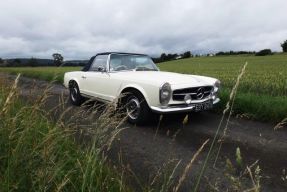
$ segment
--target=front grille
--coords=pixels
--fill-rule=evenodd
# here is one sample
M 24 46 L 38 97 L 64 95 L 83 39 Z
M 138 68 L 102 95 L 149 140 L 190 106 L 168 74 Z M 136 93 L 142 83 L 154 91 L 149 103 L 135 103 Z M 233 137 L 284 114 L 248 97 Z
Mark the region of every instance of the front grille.
M 174 101 L 183 101 L 185 96 L 188 95 L 190 95 L 193 101 L 194 100 L 200 100 L 204 99 L 210 95 L 213 89 L 213 86 L 200 86 L 202 87 L 197 87 L 187 88 L 175 90 L 173 92 L 173 97 L 172 97 Z

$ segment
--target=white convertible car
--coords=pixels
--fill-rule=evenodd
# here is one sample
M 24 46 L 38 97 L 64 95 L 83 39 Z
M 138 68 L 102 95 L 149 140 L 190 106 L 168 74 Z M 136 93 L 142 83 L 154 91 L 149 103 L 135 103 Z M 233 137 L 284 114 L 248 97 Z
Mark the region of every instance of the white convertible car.
M 120 105 L 124 107 L 128 117 L 128 121 L 132 123 L 143 123 L 148 120 L 149 116 L 152 112 L 162 114 L 178 112 L 201 111 L 210 109 L 215 104 L 219 102 L 218 93 L 220 86 L 220 81 L 214 78 L 202 76 L 181 74 L 168 72 L 161 72 L 157 67 L 149 56 L 141 54 L 120 53 L 112 52 L 101 53 L 91 58 L 87 65 L 81 71 L 67 72 L 64 76 L 64 84 L 70 91 L 70 100 L 72 104 L 79 105 L 83 102 L 83 98 L 87 97 L 106 102 L 112 102 L 116 106 Z

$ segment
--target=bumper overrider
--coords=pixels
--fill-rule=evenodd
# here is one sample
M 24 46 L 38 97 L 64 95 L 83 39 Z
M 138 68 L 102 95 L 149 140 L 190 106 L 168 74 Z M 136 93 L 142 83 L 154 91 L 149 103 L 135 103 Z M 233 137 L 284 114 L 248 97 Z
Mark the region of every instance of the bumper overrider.
M 165 106 L 157 107 L 151 106 L 151 110 L 156 113 L 162 113 L 160 114 L 167 113 L 176 113 L 185 112 L 198 111 L 202 111 L 205 109 L 201 110 L 197 110 L 196 107 L 199 104 L 203 104 L 207 102 L 211 102 L 212 106 L 213 105 L 217 104 L 220 100 L 219 98 L 216 98 L 213 100 L 209 98 L 202 100 L 199 102 L 197 101 L 189 104 L 173 105 L 169 106 Z M 213 107 L 209 108 L 210 109 Z

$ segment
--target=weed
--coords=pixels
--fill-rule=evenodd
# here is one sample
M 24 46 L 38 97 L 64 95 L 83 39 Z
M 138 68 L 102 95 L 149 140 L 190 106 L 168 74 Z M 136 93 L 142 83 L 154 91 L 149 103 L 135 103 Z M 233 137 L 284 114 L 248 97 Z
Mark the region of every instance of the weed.
M 257 165 L 258 161 L 254 162 L 252 165 L 248 166 L 249 165 L 245 166 L 243 163 L 243 160 L 239 148 L 237 148 L 236 151 L 235 160 L 236 164 L 234 165 L 231 160 L 227 158 L 226 160 L 225 169 L 225 176 L 228 180 L 230 183 L 227 190 L 234 191 L 251 191 L 256 192 L 260 191 L 261 170 L 258 164 Z M 245 169 L 243 168 L 246 167 Z
M 241 154 L 240 149 L 238 146 L 236 149 L 236 162 L 238 167 L 241 168 L 243 167 L 242 157 Z

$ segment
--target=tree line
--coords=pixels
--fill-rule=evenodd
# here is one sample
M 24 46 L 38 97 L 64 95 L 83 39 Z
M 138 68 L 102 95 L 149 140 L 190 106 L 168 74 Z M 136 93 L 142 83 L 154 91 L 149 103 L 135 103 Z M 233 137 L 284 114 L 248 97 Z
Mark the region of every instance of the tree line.
M 169 53 L 170 54 L 163 53 L 159 56 L 161 57 L 156 58 L 152 58 L 155 63 L 166 62 L 164 61 L 169 61 L 173 60 L 178 59 L 190 58 L 192 55 L 190 51 L 187 51 L 181 54 L 176 54 L 178 53 L 173 54 Z
M 248 54 L 252 54 L 256 56 L 261 56 L 272 55 L 273 53 L 271 49 L 264 49 L 257 52 L 255 51 L 229 51 L 225 52 L 221 51 L 214 54 L 207 54 L 203 56 L 224 56 L 239 55 Z M 155 63 L 157 63 L 169 61 L 179 59 L 181 59 L 193 57 L 199 57 L 202 55 L 194 55 L 189 51 L 188 51 L 181 54 L 173 53 L 165 54 L 167 53 L 162 53 L 160 57 L 156 58 L 152 58 Z M 287 40 L 286 40 L 281 44 L 282 50 L 283 52 L 287 52 Z
M 84 66 L 88 61 L 89 60 L 79 61 L 68 61 L 64 62 L 64 57 L 59 53 L 56 53 L 52 54 L 53 59 L 36 59 L 38 58 L 22 59 L 18 58 L 14 59 L 8 59 L 4 60 L 0 57 L 0 66 L 14 67 L 25 66 L 29 67 L 44 66 Z M 169 61 L 179 59 L 183 59 L 193 57 L 198 57 L 202 56 L 197 54 L 193 55 L 190 50 L 180 54 L 174 53 L 167 53 L 169 54 L 163 53 L 159 56 L 161 57 L 156 57 L 152 58 L 155 63 L 157 63 Z M 253 51 L 229 51 L 225 52 L 221 51 L 214 54 L 208 54 L 205 56 L 219 56 L 236 55 L 249 54 L 253 54 L 256 56 L 260 56 L 271 55 L 274 53 L 269 49 L 264 49 L 257 52 Z M 286 53 L 287 51 L 287 40 L 286 40 L 281 44 L 282 50 L 282 51 Z
M 89 61 L 87 60 L 80 60 L 68 61 L 64 61 L 64 57 L 59 53 L 55 53 L 52 55 L 53 59 L 48 59 L 30 58 L 20 58 L 10 59 L 2 60 L 4 59 L 0 58 L 0 66 L 11 67 L 41 67 L 52 66 L 56 67 L 63 66 L 83 66 Z

